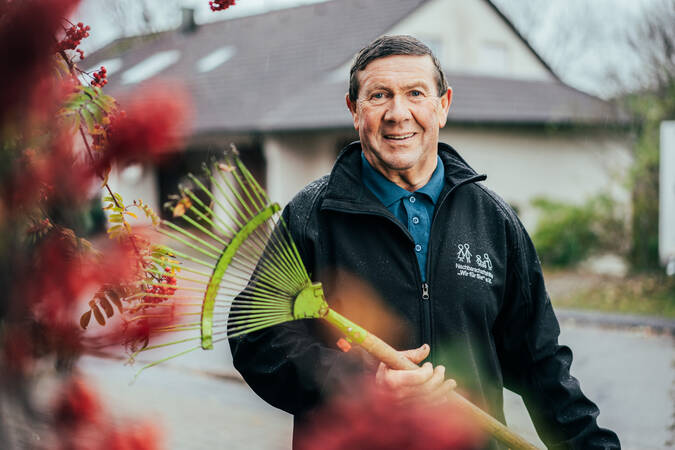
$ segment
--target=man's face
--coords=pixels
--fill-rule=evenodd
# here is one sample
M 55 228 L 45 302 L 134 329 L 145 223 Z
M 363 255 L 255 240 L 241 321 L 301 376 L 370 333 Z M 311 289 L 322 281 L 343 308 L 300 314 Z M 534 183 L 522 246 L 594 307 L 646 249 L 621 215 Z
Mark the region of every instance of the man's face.
M 425 184 L 435 169 L 439 129 L 445 125 L 452 93 L 450 89 L 439 98 L 433 62 L 430 56 L 393 55 L 377 59 L 369 63 L 364 70 L 359 72 L 359 93 L 356 102 L 352 103 L 347 95 L 347 104 L 353 116 L 354 126 L 359 133 L 364 154 L 369 163 L 389 179 L 405 188 L 413 187 L 419 183 Z

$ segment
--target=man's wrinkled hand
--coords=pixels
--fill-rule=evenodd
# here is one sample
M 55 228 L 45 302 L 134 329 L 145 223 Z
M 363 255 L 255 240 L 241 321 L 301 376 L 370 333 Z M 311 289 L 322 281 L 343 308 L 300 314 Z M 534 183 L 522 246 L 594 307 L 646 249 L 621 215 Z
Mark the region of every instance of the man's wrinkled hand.
M 391 369 L 383 363 L 379 364 L 376 374 L 376 385 L 392 392 L 398 400 L 404 403 L 408 402 L 441 403 L 445 401 L 448 394 L 457 386 L 454 379 L 445 379 L 445 367 L 441 365 L 434 367 L 429 361 L 418 368 L 409 370 L 399 370 Z M 428 356 L 430 351 L 429 345 L 425 344 L 418 348 L 399 352 L 404 356 L 416 364 L 418 364 Z

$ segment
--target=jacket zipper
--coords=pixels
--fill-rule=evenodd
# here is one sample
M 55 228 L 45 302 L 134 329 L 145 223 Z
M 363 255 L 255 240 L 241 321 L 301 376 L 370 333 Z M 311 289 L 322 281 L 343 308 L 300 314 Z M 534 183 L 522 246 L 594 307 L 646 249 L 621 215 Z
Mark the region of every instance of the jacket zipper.
M 427 269 L 427 280 L 422 283 L 422 304 L 424 316 L 423 319 L 423 337 L 426 343 L 430 344 L 431 350 L 428 358 L 435 366 L 436 362 L 436 347 L 432 340 L 432 314 L 431 301 L 429 291 L 429 287 L 431 280 L 432 271 L 431 260 L 432 246 L 431 244 L 435 220 L 439 211 L 446 200 L 457 188 L 463 185 L 483 180 L 487 177 L 484 175 L 476 175 L 461 181 L 448 190 L 440 199 L 434 210 L 429 237 L 427 259 L 426 263 Z
M 422 282 L 422 303 L 423 317 L 422 338 L 423 342 L 429 345 L 433 349 L 432 343 L 430 342 L 431 338 L 431 313 L 430 308 L 429 285 L 427 282 Z M 429 359 L 433 361 L 430 352 Z
M 428 300 L 429 298 L 429 288 L 428 283 L 424 282 L 422 284 L 422 299 L 424 300 Z
M 430 354 L 428 358 L 435 365 L 435 346 L 432 341 L 432 322 L 431 301 L 429 291 L 431 273 L 430 269 L 427 274 L 427 281 L 421 281 L 422 325 L 422 337 L 423 343 L 427 343 L 431 348 Z M 396 224 L 400 228 L 412 243 L 413 241 L 412 236 L 407 228 L 402 224 L 391 214 L 386 214 L 379 211 L 346 207 L 328 206 L 327 209 L 345 213 L 373 215 L 383 217 Z M 446 192 L 440 200 L 434 210 L 430 232 L 427 259 L 427 268 L 431 269 L 431 242 L 433 227 L 438 211 L 447 198 L 456 188 L 469 183 L 480 181 L 487 177 L 484 175 L 475 175 L 475 176 L 462 180 Z M 416 256 L 413 251 L 413 258 L 418 269 L 416 277 L 419 281 L 421 272 Z

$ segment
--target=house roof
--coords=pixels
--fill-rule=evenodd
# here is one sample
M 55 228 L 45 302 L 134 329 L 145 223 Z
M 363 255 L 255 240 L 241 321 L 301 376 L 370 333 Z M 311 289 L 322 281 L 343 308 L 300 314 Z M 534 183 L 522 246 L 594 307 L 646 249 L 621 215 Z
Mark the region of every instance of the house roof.
M 334 73 L 354 56 L 355 51 L 386 32 L 428 0 L 386 0 L 386 9 L 380 2 L 364 0 L 334 0 L 328 2 L 301 6 L 235 19 L 201 25 L 193 33 L 174 30 L 136 38 L 126 38 L 116 41 L 87 58 L 92 66 L 112 57 L 121 57 L 123 71 L 161 52 L 179 51 L 179 60 L 160 72 L 161 78 L 182 80 L 191 92 L 197 113 L 194 132 L 230 132 L 350 127 L 351 120 L 344 104 L 348 74 Z M 546 82 L 449 74 L 449 78 L 456 94 L 450 116 L 452 120 L 473 122 L 546 123 L 614 123 L 626 120 L 608 103 L 570 88 L 556 78 Z M 201 58 L 229 45 L 228 61 L 212 70 L 201 72 L 197 69 Z M 137 86 L 123 83 L 121 72 L 110 74 L 106 91 L 119 95 Z
M 557 81 L 532 81 L 483 76 L 454 74 L 446 71 L 450 85 L 453 89 L 453 98 L 448 120 L 457 123 L 528 124 L 560 124 L 605 125 L 626 123 L 629 117 L 610 103 L 589 95 Z M 329 79 L 315 84 L 267 111 L 259 120 L 259 127 L 262 131 L 350 127 L 353 121 L 346 107 L 344 98 L 347 91 L 347 81 L 334 82 Z

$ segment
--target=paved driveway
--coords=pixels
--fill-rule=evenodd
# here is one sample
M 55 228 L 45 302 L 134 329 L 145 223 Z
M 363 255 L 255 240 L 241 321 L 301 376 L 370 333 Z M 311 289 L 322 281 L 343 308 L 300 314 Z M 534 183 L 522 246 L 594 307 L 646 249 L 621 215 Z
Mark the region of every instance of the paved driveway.
M 82 359 L 81 367 L 101 389 L 109 405 L 118 415 L 157 418 L 167 433 L 167 447 L 173 449 L 290 449 L 291 417 L 265 404 L 245 385 L 237 381 L 203 375 L 197 369 L 229 373 L 232 369 L 226 344 L 211 352 L 195 352 L 167 364 L 145 371 L 133 385 L 128 385 L 136 369 L 123 366 L 120 362 L 90 357 Z M 617 431 L 625 449 L 643 450 L 673 448 L 674 401 L 675 371 L 673 367 L 675 348 L 672 336 L 653 334 L 646 330 L 616 330 L 564 323 L 560 342 L 571 346 L 575 355 L 571 373 L 581 380 L 583 390 L 601 407 L 600 424 Z M 536 440 L 536 436 L 520 398 L 507 392 L 506 403 L 507 419 L 514 428 Z

